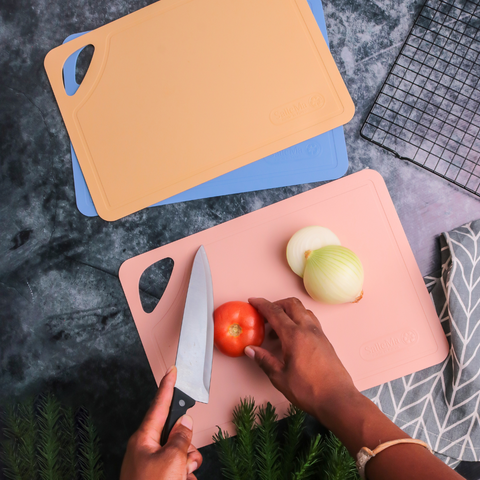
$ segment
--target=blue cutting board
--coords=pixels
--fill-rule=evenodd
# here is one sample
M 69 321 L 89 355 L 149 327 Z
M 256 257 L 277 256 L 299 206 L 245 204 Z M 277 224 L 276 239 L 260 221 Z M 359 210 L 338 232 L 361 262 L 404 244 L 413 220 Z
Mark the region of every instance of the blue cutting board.
M 152 206 L 168 204 L 211 197 L 279 187 L 337 179 L 346 173 L 348 166 L 348 160 L 344 135 L 342 126 L 335 129 L 230 172 L 162 201 Z M 72 145 L 71 150 L 77 208 L 81 213 L 87 216 L 97 216 L 96 210 Z M 77 90 L 79 86 L 75 78 L 76 63 L 82 48 L 70 56 L 65 63 L 63 69 L 65 89 L 68 95 L 73 95 Z M 308 0 L 311 10 L 328 45 L 328 40 L 324 15 L 321 0 Z M 65 39 L 65 43 L 89 32 L 84 32 L 71 35 Z

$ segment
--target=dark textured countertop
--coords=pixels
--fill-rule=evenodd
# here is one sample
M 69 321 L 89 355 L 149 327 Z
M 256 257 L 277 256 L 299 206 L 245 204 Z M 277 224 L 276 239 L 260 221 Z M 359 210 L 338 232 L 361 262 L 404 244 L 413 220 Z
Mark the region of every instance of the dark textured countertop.
M 126 259 L 317 186 L 312 184 L 207 199 L 147 209 L 113 223 L 83 216 L 76 208 L 68 137 L 43 67 L 43 59 L 48 51 L 62 42 L 71 33 L 93 29 L 145 6 L 148 2 L 137 0 L 114 0 L 107 2 L 80 0 L 61 2 L 50 0 L 0 0 L 0 159 L 1 163 L 0 288 L 0 403 L 50 390 L 72 406 L 82 404 L 90 410 L 99 428 L 108 478 L 117 478 L 126 442 L 142 418 L 155 391 L 155 384 L 118 280 L 119 266 Z M 359 130 L 422 4 L 420 0 L 324 0 L 324 8 L 332 52 L 356 105 L 356 117 L 344 128 L 350 164 L 348 174 L 367 168 L 379 171 L 385 180 L 421 271 L 425 275 L 439 268 L 438 236 L 443 232 L 480 217 L 480 200 L 422 169 L 393 157 L 383 150 L 360 138 Z M 206 447 L 204 465 L 198 474 L 199 479 L 220 478 L 213 451 Z M 474 465 L 462 465 L 462 472 L 470 478 L 479 478 Z

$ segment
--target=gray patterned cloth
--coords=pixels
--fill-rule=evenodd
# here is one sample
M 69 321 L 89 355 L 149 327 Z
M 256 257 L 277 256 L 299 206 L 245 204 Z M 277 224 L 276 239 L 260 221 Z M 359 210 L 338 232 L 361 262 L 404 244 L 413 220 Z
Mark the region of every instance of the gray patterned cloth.
M 461 461 L 480 461 L 480 455 L 480 281 L 480 219 L 443 234 L 441 241 L 442 271 L 440 277 L 428 276 L 425 280 L 450 345 L 450 351 L 445 361 L 439 364 L 362 392 L 369 398 L 393 421 L 411 436 L 427 442 L 433 449 L 437 456 L 453 468 Z

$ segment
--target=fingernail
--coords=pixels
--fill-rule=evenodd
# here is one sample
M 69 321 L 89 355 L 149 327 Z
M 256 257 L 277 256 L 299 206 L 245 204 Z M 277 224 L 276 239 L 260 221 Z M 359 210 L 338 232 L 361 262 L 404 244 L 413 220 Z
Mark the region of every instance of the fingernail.
M 181 424 L 190 430 L 192 430 L 193 426 L 193 418 L 188 415 L 184 415 L 181 420 Z
M 195 461 L 191 463 L 188 468 L 188 474 L 190 474 L 194 472 L 198 467 L 198 463 Z
M 175 367 L 175 365 L 172 365 L 166 372 L 165 376 L 172 372 L 172 371 Z
M 246 346 L 244 350 L 245 355 L 252 359 L 254 359 L 255 355 L 255 351 L 249 346 Z

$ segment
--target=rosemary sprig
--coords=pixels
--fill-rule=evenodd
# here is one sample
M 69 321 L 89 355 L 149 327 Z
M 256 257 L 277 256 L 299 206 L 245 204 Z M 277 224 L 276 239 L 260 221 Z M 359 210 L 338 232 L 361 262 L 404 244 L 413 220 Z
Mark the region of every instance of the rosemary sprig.
M 61 446 L 59 418 L 60 420 L 61 407 L 57 399 L 49 394 L 40 398 L 38 410 L 39 444 L 38 450 L 39 466 L 39 473 L 41 480 L 61 480 L 60 450 Z
M 310 445 L 306 454 L 302 455 L 298 466 L 293 476 L 293 480 L 306 480 L 310 478 L 315 473 L 315 468 L 320 461 L 322 454 L 324 446 L 321 435 L 319 433 L 316 437 L 311 440 Z
M 60 421 L 60 427 L 62 442 L 62 474 L 63 478 L 73 479 L 77 479 L 77 462 L 76 431 L 75 414 L 72 408 L 66 407 L 62 409 L 62 413 Z
M 3 432 L 2 449 L 0 457 L 5 466 L 4 473 L 7 479 L 18 480 L 28 479 L 27 473 L 28 469 L 22 460 L 19 447 L 22 441 L 24 427 L 24 423 L 17 409 L 14 405 L 8 405 L 5 410 L 2 416 L 2 420 L 4 424 Z
M 80 428 L 78 437 L 79 439 L 79 458 L 80 472 L 83 480 L 101 480 L 103 477 L 103 469 L 99 451 L 99 438 L 95 427 L 87 411 L 83 411 L 80 417 L 79 422 Z
M 244 467 L 241 472 L 242 478 L 246 480 L 254 479 L 256 474 L 255 449 L 254 444 L 256 432 L 255 427 L 256 408 L 253 398 L 247 398 L 240 401 L 240 404 L 233 410 L 233 422 L 235 426 L 237 434 L 237 449 L 236 454 L 238 458 L 238 463 Z
M 340 440 L 332 434 L 329 434 L 325 440 L 325 459 L 323 469 L 325 473 L 325 480 L 359 480 L 359 476 L 353 459 L 349 454 L 347 450 Z
M 24 470 L 16 448 L 14 442 L 10 439 L 5 439 L 2 443 L 2 449 L 0 457 L 5 466 L 4 467 L 3 472 L 6 478 L 10 480 L 27 480 L 27 478 L 24 474 Z
M 18 409 L 20 421 L 20 426 L 22 433 L 22 438 L 19 440 L 18 445 L 19 457 L 22 459 L 25 466 L 25 474 L 29 479 L 33 479 L 36 477 L 38 469 L 37 464 L 36 449 L 37 445 L 37 438 L 38 430 L 35 419 L 35 403 L 33 398 L 29 398 L 25 403 L 19 405 Z
M 257 450 L 258 475 L 260 480 L 278 480 L 280 477 L 280 461 L 279 443 L 277 437 L 277 422 L 278 416 L 274 407 L 269 403 L 264 407 L 259 407 L 258 412 L 258 416 L 259 424 L 257 428 Z
M 0 453 L 5 478 L 9 480 L 98 480 L 103 479 L 103 467 L 101 461 L 98 435 L 92 420 L 86 411 L 79 412 L 78 423 L 72 409 L 63 407 L 53 395 L 49 394 L 38 397 L 37 401 L 29 400 L 21 404 L 6 407 L 1 417 L 2 439 Z
M 239 467 L 239 463 L 234 441 L 234 439 L 229 436 L 227 432 L 222 431 L 220 427 L 218 427 L 218 432 L 212 437 L 217 447 L 220 461 L 222 467 L 221 469 L 222 473 L 227 480 L 243 480 L 243 475 Z
M 232 438 L 219 428 L 213 439 L 217 445 L 223 475 L 228 480 L 305 480 L 310 479 L 315 475 L 323 480 L 358 480 L 355 463 L 339 440 L 331 434 L 324 437 L 319 434 L 308 442 L 304 429 L 306 414 L 292 405 L 289 409 L 283 445 L 280 449 L 277 427 L 277 416 L 275 408 L 269 403 L 264 407 L 255 408 L 254 399 L 248 398 L 241 401 L 234 411 L 234 423 L 237 430 L 237 437 Z M 248 428 L 253 435 L 248 435 Z M 257 420 L 255 424 L 255 411 Z
M 282 451 L 282 469 L 284 480 L 290 480 L 292 477 L 292 473 L 294 470 L 295 461 L 299 450 L 303 434 L 303 431 L 306 414 L 295 406 L 290 404 L 287 415 L 288 417 L 286 421 L 287 425 L 284 437 L 284 443 Z

